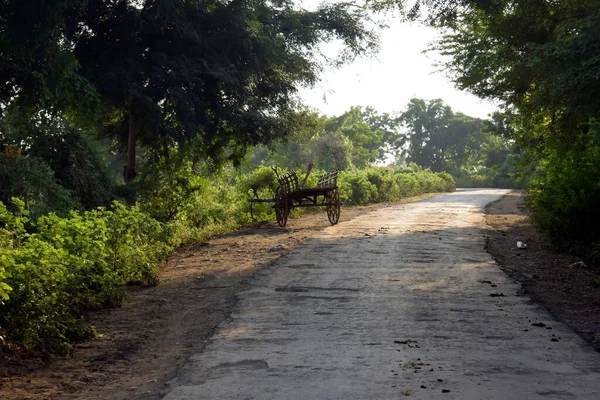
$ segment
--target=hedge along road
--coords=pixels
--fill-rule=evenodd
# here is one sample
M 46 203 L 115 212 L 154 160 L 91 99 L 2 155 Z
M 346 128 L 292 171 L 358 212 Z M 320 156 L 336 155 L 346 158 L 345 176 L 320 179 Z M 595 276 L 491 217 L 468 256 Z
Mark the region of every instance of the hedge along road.
M 384 208 L 329 228 L 258 273 L 245 292 L 240 294 L 238 307 L 229 320 L 222 324 L 203 352 L 192 356 L 171 385 L 165 400 L 194 399 L 390 399 L 408 396 L 419 399 L 600 399 L 600 356 L 567 326 L 557 322 L 543 309 L 519 294 L 520 285 L 510 280 L 485 251 L 483 207 L 506 192 L 501 190 L 478 189 L 457 191 L 412 204 L 400 204 Z

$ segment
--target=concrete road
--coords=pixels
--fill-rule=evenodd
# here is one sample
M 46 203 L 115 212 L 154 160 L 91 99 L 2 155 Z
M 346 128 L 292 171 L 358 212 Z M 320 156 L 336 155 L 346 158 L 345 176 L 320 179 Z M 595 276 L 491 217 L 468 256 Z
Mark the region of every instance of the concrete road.
M 229 321 L 223 324 L 202 353 L 194 355 L 173 382 L 165 399 L 395 399 L 407 397 L 418 399 L 600 399 L 600 356 L 566 326 L 557 322 L 544 310 L 519 293 L 521 287 L 505 275 L 484 250 L 482 207 L 504 194 L 502 190 L 463 190 L 416 203 L 388 207 L 327 229 L 321 234 L 261 271 L 254 279 L 249 289 L 241 294 L 238 308 Z

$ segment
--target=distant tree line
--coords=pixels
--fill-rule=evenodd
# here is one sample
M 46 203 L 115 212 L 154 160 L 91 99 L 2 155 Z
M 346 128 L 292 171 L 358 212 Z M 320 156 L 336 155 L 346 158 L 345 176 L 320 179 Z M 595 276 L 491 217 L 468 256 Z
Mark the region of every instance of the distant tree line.
M 440 99 L 428 100 L 412 98 L 403 110 L 391 114 L 378 112 L 370 107 L 353 107 L 342 115 L 333 117 L 310 114 L 306 128 L 295 133 L 292 138 L 277 142 L 270 146 L 258 146 L 251 151 L 248 159 L 250 166 L 267 165 L 295 168 L 305 168 L 310 163 L 323 170 L 347 170 L 355 168 L 362 169 L 374 164 L 391 164 L 403 166 L 413 163 L 436 172 L 448 171 L 452 174 L 460 186 L 522 187 L 527 179 L 521 172 L 523 155 L 515 148 L 513 140 L 502 134 L 497 115 L 488 120 L 477 119 L 454 111 Z

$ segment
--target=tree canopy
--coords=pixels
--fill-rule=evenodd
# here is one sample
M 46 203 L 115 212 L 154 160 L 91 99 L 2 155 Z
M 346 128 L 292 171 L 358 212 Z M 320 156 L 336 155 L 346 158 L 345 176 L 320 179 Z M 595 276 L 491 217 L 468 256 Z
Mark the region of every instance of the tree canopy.
M 0 117 L 5 114 L 8 105 L 17 106 L 27 111 L 29 115 L 42 108 L 48 113 L 57 108 L 65 111 L 71 108 L 83 109 L 82 105 L 90 106 L 90 102 L 94 99 L 92 86 L 77 72 L 77 61 L 73 53 L 72 40 L 67 27 L 77 25 L 80 20 L 87 5 L 87 1 L 68 0 L 58 0 L 50 2 L 42 0 L 25 0 L 21 1 L 0 1 Z
M 365 11 L 348 3 L 324 4 L 315 11 L 307 11 L 297 7 L 289 0 L 184 1 L 180 0 L 104 0 L 46 2 L 26 0 L 19 2 L 3 2 L 0 20 L 4 64 L 0 66 L 0 102 L 3 107 L 21 101 L 46 111 L 54 108 L 63 112 L 80 105 L 79 92 L 84 91 L 86 100 L 99 98 L 102 112 L 99 119 L 104 135 L 116 138 L 127 145 L 129 151 L 128 178 L 135 176 L 135 144 L 139 143 L 149 149 L 163 149 L 196 138 L 197 150 L 207 157 L 240 159 L 249 145 L 268 142 L 291 133 L 303 119 L 298 116 L 294 95 L 299 85 L 310 85 L 316 81 L 323 62 L 341 62 L 376 49 L 376 38 L 365 24 Z M 346 46 L 337 59 L 319 61 L 318 43 L 338 39 Z M 18 23 L 30 20 L 34 34 L 26 39 L 19 39 L 26 33 Z M 37 10 L 31 18 L 25 18 L 25 10 Z
M 370 107 L 361 107 L 355 106 L 338 116 L 320 116 L 314 112 L 305 114 L 305 129 L 299 130 L 293 135 L 274 144 L 268 153 L 263 149 L 255 150 L 250 159 L 252 164 L 257 165 L 264 161 L 278 165 L 293 168 L 304 168 L 308 163 L 312 163 L 318 168 L 326 170 L 360 168 L 385 161 L 402 145 L 400 138 L 400 124 L 398 118 L 387 113 L 380 113 Z
M 442 171 L 452 166 L 459 167 L 479 159 L 481 146 L 484 141 L 481 131 L 483 124 L 482 120 L 470 117 L 460 113 L 455 114 L 449 106 L 439 99 L 429 101 L 414 98 L 409 101 L 405 111 L 401 113 L 400 120 L 407 129 L 402 140 L 406 143 L 403 152 L 408 162 L 413 162 L 436 171 Z

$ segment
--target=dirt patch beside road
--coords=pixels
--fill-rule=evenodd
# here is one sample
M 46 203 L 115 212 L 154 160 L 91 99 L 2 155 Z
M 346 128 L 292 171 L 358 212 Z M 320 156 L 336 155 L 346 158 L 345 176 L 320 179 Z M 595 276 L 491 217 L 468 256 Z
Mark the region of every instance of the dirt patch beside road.
M 522 283 L 524 292 L 547 309 L 559 320 L 569 325 L 585 339 L 593 345 L 596 350 L 600 352 L 600 268 L 576 256 L 555 252 L 545 247 L 541 235 L 530 222 L 529 218 L 522 208 L 524 193 L 514 192 L 491 204 L 486 209 L 486 221 L 490 228 L 488 242 L 488 251 L 509 275 Z M 518 241 L 525 243 L 528 247 L 520 250 L 517 246 Z

